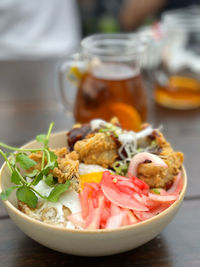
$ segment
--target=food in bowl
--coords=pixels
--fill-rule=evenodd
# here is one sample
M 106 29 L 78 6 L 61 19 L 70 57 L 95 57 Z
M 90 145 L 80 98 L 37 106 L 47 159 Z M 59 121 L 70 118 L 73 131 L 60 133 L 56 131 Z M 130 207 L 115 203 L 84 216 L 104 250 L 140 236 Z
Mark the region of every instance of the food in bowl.
M 127 131 L 121 128 L 116 118 L 109 123 L 102 120 L 93 120 L 88 124 L 74 126 L 66 135 L 66 146 L 55 149 L 50 149 L 48 143 L 53 124 L 50 125 L 48 133 L 36 136 L 36 140 L 43 144 L 43 148 L 33 149 L 14 148 L 1 143 L 0 146 L 16 151 L 16 153 L 11 153 L 9 159 L 4 152 L 0 152 L 6 161 L 11 173 L 11 181 L 15 184 L 0 194 L 3 200 L 7 199 L 12 191 L 16 189 L 16 195 L 18 199 L 18 208 L 24 213 L 37 220 L 71 229 L 111 229 L 132 224 L 136 224 L 160 214 L 175 202 L 179 197 L 183 183 L 181 169 L 183 162 L 183 153 L 175 152 L 159 130 L 153 128 L 149 125 L 144 126 L 143 130 L 139 132 Z

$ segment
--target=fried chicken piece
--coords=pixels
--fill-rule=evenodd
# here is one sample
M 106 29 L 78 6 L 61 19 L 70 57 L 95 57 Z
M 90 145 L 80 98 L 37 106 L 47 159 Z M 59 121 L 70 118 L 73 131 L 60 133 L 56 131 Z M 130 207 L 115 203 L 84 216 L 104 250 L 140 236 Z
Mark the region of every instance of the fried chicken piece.
M 95 164 L 100 165 L 105 168 L 111 167 L 113 163 L 114 163 L 118 156 L 117 149 L 117 145 L 113 138 L 105 133 L 94 133 L 90 134 L 84 139 L 75 143 L 74 150 L 78 153 L 80 161 L 84 162 L 86 164 Z
M 154 131 L 152 136 L 154 136 L 160 151 L 159 155 L 165 162 L 168 166 L 168 168 L 163 167 L 159 166 L 156 166 L 152 163 L 143 163 L 138 166 L 138 178 L 142 179 L 144 181 L 152 188 L 169 188 L 173 182 L 175 177 L 178 173 L 181 167 L 184 158 L 183 153 L 179 152 L 175 152 L 171 146 L 165 139 L 162 133 L 158 131 Z
M 37 164 L 33 167 L 32 166 L 29 170 L 28 168 L 28 172 L 32 172 L 34 169 L 41 170 L 41 165 L 43 152 L 41 151 L 39 151 L 35 153 L 31 153 L 29 156 L 30 159 L 34 160 Z M 46 164 L 46 160 L 44 163 Z
M 72 181 L 71 182 L 72 187 L 77 191 L 79 191 L 80 186 L 79 181 L 79 171 L 78 173 L 79 165 L 78 155 L 74 150 L 73 152 L 65 154 L 64 156 L 60 157 L 59 156 L 57 160 L 58 164 L 58 167 L 54 168 L 52 171 L 53 176 L 57 178 L 59 183 L 64 183 L 68 180 Z
M 58 149 L 52 150 L 55 154 L 57 157 L 58 167 L 57 167 L 50 171 L 53 175 L 56 179 L 57 178 L 59 183 L 65 183 L 68 179 L 69 181 L 70 179 L 72 188 L 78 192 L 80 188 L 79 178 L 79 174 L 78 170 L 79 166 L 78 154 L 74 151 L 70 153 L 68 151 L 66 147 L 63 147 Z M 39 152 L 30 154 L 29 157 L 38 163 L 36 165 L 28 170 L 29 171 L 33 171 L 31 170 L 36 169 L 41 170 L 41 166 L 42 156 L 43 154 L 40 150 Z M 45 159 L 45 164 L 47 163 Z

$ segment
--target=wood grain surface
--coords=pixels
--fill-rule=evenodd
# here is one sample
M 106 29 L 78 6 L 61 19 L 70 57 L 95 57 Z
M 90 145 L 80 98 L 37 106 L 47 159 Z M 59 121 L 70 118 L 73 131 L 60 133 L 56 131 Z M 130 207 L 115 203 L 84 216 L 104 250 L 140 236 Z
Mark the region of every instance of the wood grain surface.
M 3 202 L 0 202 L 0 267 L 19 266 L 19 267 L 40 266 L 138 266 L 200 266 L 200 214 L 199 210 L 200 198 L 200 136 L 200 109 L 185 111 L 178 111 L 165 109 L 155 105 L 151 98 L 151 92 L 149 88 L 149 121 L 156 127 L 163 125 L 164 132 L 166 137 L 172 144 L 175 149 L 185 152 L 185 164 L 188 175 L 188 188 L 184 202 L 179 212 L 171 224 L 157 237 L 148 243 L 132 251 L 114 256 L 98 258 L 85 258 L 62 254 L 44 247 L 29 238 L 15 226 L 15 225 L 9 218 L 3 206 Z M 16 91 L 12 98 L 12 87 L 8 99 L 8 93 L 1 88 L 0 109 L 0 140 L 9 144 L 19 146 L 34 138 L 36 134 L 45 132 L 50 122 L 54 120 L 55 124 L 54 131 L 65 130 L 69 129 L 73 123 L 73 119 L 70 115 L 66 115 L 58 102 L 56 98 L 49 97 L 38 99 L 30 96 L 31 92 L 23 91 L 24 94 L 29 94 L 28 97 L 18 98 L 15 97 Z

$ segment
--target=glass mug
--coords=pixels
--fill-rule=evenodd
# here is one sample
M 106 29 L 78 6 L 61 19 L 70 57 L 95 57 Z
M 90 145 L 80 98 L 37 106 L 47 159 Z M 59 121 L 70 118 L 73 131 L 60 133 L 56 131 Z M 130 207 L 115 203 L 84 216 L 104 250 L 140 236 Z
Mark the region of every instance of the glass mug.
M 109 121 L 113 116 L 117 116 L 123 128 L 130 130 L 140 131 L 141 123 L 147 120 L 147 99 L 140 70 L 140 66 L 144 50 L 147 43 L 145 37 L 134 34 L 98 34 L 82 39 L 80 52 L 74 55 L 60 66 L 59 73 L 59 84 L 62 101 L 66 109 L 73 109 L 73 113 L 76 121 L 82 123 L 86 123 L 95 118 L 101 118 Z M 73 108 L 68 99 L 69 95 L 76 92 Z
M 155 101 L 159 104 L 166 107 L 176 109 L 190 109 L 200 107 L 200 47 L 200 7 L 193 7 L 165 12 L 162 17 L 162 26 L 163 36 L 162 45 L 160 56 L 160 63 L 154 73 L 155 81 Z

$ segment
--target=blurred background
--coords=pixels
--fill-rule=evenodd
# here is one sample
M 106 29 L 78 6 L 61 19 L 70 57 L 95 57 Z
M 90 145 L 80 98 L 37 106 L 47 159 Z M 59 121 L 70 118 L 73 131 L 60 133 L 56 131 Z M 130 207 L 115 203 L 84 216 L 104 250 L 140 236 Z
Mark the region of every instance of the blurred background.
M 143 60 L 142 66 L 147 84 L 146 88 L 149 99 L 154 99 L 159 105 L 177 109 L 185 109 L 196 108 L 200 106 L 200 89 L 199 84 L 200 62 L 200 25 L 199 17 L 200 13 L 199 0 L 78 0 L 36 0 L 31 2 L 24 0 L 0 0 L 0 110 L 1 122 L 4 122 L 4 112 L 8 111 L 12 123 L 19 128 L 19 118 L 21 110 L 27 109 L 27 116 L 23 113 L 24 119 L 27 120 L 31 112 L 45 111 L 49 117 L 42 128 L 46 129 L 50 120 L 56 120 L 58 129 L 63 128 L 63 124 L 59 117 L 64 115 L 57 86 L 56 68 L 59 61 L 65 59 L 79 49 L 81 38 L 97 33 L 138 32 L 151 37 L 151 41 Z M 12 139 L 12 133 L 9 133 L 9 128 L 2 128 L 2 135 Z M 73 123 L 73 117 L 66 117 L 66 126 Z M 151 112 L 148 116 L 150 120 L 155 114 Z M 54 111 L 59 109 L 59 114 L 55 115 Z M 36 124 L 38 116 L 32 119 Z M 167 116 L 172 111 L 166 110 Z M 32 132 L 27 136 L 35 136 Z M 15 116 L 17 111 L 19 116 Z
M 105 33 L 116 32 L 132 32 L 142 28 L 149 33 L 154 35 L 155 38 L 160 39 L 160 33 L 159 22 L 163 12 L 174 9 L 187 7 L 195 4 L 199 4 L 199 0 L 108 0 L 62 0 L 58 1 L 54 0 L 36 0 L 31 2 L 24 0 L 0 0 L 0 102 L 11 101 L 15 99 L 21 100 L 26 99 L 33 98 L 41 101 L 47 98 L 55 99 L 56 95 L 55 86 L 55 78 L 54 73 L 57 60 L 66 57 L 76 50 L 79 45 L 80 40 L 84 37 L 92 34 L 101 32 Z M 29 94 L 25 93 L 28 89 Z

